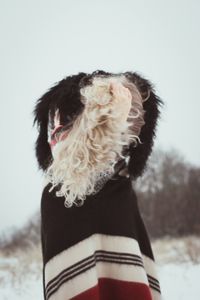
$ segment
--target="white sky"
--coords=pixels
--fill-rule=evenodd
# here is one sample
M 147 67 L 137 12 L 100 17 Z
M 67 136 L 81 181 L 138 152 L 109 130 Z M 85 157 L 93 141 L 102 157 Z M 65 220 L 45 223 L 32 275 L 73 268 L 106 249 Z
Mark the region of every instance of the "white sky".
M 165 108 L 162 112 L 162 119 L 159 123 L 156 144 L 165 148 L 176 147 L 188 160 L 200 166 L 199 122 L 198 121 L 200 108 L 199 99 L 200 40 L 199 25 L 200 2 L 196 0 L 185 1 L 139 0 L 92 0 L 54 1 L 0 0 L 0 30 L 1 38 L 0 57 L 1 103 L 1 149 L 0 162 L 1 166 L 0 177 L 1 182 L 0 197 L 1 204 L 0 217 L 0 231 L 5 230 L 15 225 L 20 226 L 39 208 L 42 189 L 42 173 L 38 171 L 34 150 L 34 144 L 37 134 L 36 129 L 32 128 L 33 117 L 32 111 L 36 101 L 50 86 L 64 77 L 81 71 L 86 72 L 91 72 L 97 69 L 114 72 L 136 71 L 154 83 L 157 93 L 165 101 Z

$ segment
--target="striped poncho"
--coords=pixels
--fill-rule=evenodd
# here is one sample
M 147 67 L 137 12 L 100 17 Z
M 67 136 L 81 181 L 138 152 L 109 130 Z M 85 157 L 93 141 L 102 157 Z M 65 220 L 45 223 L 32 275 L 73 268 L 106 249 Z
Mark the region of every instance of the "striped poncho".
M 137 132 L 141 142 L 135 148 L 135 143 L 128 144 L 124 149 L 123 158 L 116 161 L 113 172 L 107 174 L 107 169 L 103 169 L 103 173 L 97 173 L 97 179 L 94 193 L 87 194 L 82 206 L 73 205 L 65 207 L 65 197 L 58 194 L 60 186 L 56 185 L 52 191 L 51 182 L 47 181 L 43 187 L 41 199 L 41 235 L 43 262 L 43 291 L 45 300 L 145 300 L 161 300 L 161 292 L 154 257 L 146 228 L 140 214 L 136 195 L 132 184 L 135 179 L 140 176 L 145 168 L 147 160 L 151 152 L 155 135 L 155 130 L 159 113 L 159 106 L 162 102 L 156 94 L 151 83 L 136 73 L 126 72 L 119 75 L 126 79 L 125 84 L 131 87 L 134 101 L 133 112 L 141 107 L 134 99 L 141 99 L 144 112 L 144 122 L 140 120 L 141 114 L 136 115 L 132 129 Z M 72 126 L 82 112 L 84 107 L 80 97 L 81 90 L 91 84 L 93 78 L 99 76 L 104 79 L 117 75 L 102 71 L 96 71 L 91 74 L 81 73 L 67 77 L 59 82 L 42 96 L 38 101 L 34 110 L 35 122 L 37 123 L 39 132 L 35 147 L 39 167 L 45 172 L 51 164 L 56 153 L 56 141 L 54 135 L 60 134 L 60 139 L 64 141 L 70 140 L 70 135 L 76 127 Z M 75 180 L 68 175 L 67 180 L 72 180 L 74 190 L 84 187 L 79 180 Z M 71 165 L 62 163 L 60 171 L 64 165 L 68 172 Z M 71 148 L 67 153 L 66 158 L 71 157 Z M 77 138 L 71 139 L 71 144 L 79 139 Z M 88 177 L 83 174 L 82 180 Z M 82 139 L 82 133 L 78 138 Z
M 55 197 L 55 193 L 48 193 L 49 183 L 45 186 L 42 194 L 41 205 L 42 228 L 43 278 L 44 295 L 45 299 L 58 300 L 70 299 L 77 300 L 153 300 L 161 299 L 160 289 L 155 262 L 147 232 L 140 214 L 135 193 L 133 189 L 130 177 L 120 176 L 116 174 L 105 183 L 103 188 L 96 195 L 88 195 L 83 206 L 79 207 L 75 206 L 66 209 L 63 205 L 63 199 Z

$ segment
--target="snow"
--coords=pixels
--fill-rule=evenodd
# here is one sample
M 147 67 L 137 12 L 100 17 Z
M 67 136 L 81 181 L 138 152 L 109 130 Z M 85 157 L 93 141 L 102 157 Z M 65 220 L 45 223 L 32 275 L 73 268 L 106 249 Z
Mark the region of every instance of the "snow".
M 167 263 L 166 265 L 158 266 L 158 274 L 160 281 L 161 289 L 163 296 L 163 300 L 200 300 L 200 264 L 196 265 L 189 263 L 182 263 L 174 264 Z
M 0 258 L 0 299 L 3 300 L 23 300 L 27 299 L 34 300 L 43 300 L 42 284 L 42 280 L 40 272 L 40 269 L 36 263 L 31 262 L 27 269 L 28 271 L 26 275 L 23 268 L 19 264 L 19 260 L 15 257 L 16 258 L 9 258 Z M 21 273 L 23 269 L 23 276 Z M 16 275 L 20 273 L 20 276 Z M 16 272 L 19 271 L 19 273 Z
M 0 295 L 0 299 L 3 300 L 11 300 L 9 299 L 16 300 L 28 300 L 26 299 L 33 300 L 43 300 L 43 295 L 42 291 L 41 280 L 39 279 L 35 280 L 34 278 L 30 278 L 30 277 L 24 282 L 23 286 L 14 287 L 9 284 L 7 284 L 1 288 Z

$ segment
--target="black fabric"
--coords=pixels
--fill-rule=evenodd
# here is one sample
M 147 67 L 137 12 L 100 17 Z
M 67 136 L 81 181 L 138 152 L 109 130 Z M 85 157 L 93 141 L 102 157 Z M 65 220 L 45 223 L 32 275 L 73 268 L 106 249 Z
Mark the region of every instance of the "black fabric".
M 90 236 L 95 233 L 98 233 L 131 237 L 137 240 L 141 248 L 141 252 L 151 258 L 154 259 L 148 235 L 139 211 L 136 194 L 135 193 L 132 186 L 131 179 L 126 177 L 121 177 L 115 180 L 110 179 L 100 191 L 95 195 L 88 195 L 83 205 L 79 207 L 75 206 L 75 205 L 67 209 L 64 205 L 64 197 L 56 197 L 55 193 L 56 189 L 49 193 L 49 190 L 52 184 L 48 184 L 43 190 L 41 202 L 41 209 L 43 248 L 43 258 L 44 264 L 53 257 L 65 249 Z

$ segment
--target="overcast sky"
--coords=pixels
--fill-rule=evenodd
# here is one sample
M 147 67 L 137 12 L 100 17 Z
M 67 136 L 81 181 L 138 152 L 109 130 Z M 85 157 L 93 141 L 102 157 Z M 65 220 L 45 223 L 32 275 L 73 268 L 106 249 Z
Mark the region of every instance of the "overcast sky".
M 0 197 L 1 204 L 0 215 L 0 231 L 8 230 L 12 226 L 21 226 L 40 206 L 42 187 L 42 173 L 38 169 L 34 151 L 34 144 L 37 134 L 37 130 L 32 128 L 33 117 L 32 111 L 36 101 L 49 87 L 64 77 L 81 71 L 86 72 L 91 72 L 97 69 L 113 72 L 136 71 L 143 75 L 154 83 L 157 93 L 165 103 L 165 107 L 162 112 L 162 119 L 159 124 L 155 146 L 159 146 L 165 149 L 174 147 L 180 151 L 186 159 L 195 164 L 200 165 L 199 119 L 200 104 L 199 93 L 200 47 L 199 20 L 200 5 L 198 0 L 183 1 L 139 0 L 114 0 L 68 1 L 32 0 L 4 1 L 0 0 L 1 39 L 0 58 L 1 94 L 1 149 L 0 162 L 1 166 L 0 175 L 1 182 Z

